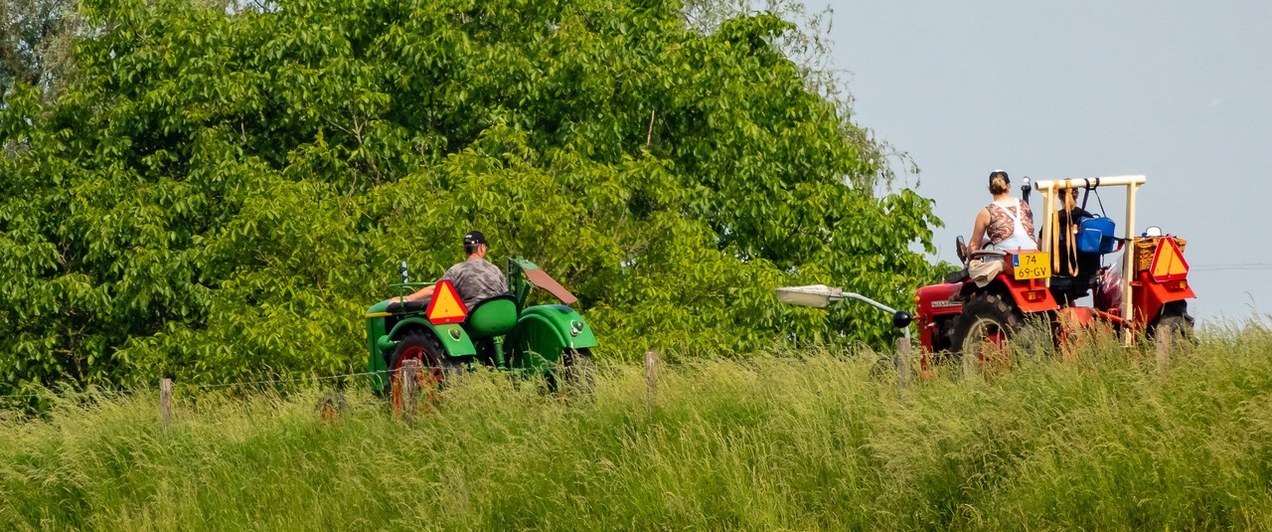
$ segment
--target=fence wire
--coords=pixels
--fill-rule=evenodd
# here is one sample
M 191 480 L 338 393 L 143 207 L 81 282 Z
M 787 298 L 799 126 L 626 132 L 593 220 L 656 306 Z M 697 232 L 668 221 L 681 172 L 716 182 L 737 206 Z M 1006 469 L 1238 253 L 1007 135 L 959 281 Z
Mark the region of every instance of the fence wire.
M 386 369 L 387 370 L 330 375 L 318 377 L 301 377 L 248 381 L 243 381 L 208 384 L 184 384 L 174 381 L 174 386 L 187 389 L 211 390 L 235 387 L 243 387 L 285 384 L 295 384 L 330 381 L 349 378 L 378 375 L 389 375 L 400 370 Z M 158 388 L 147 388 L 138 389 L 106 389 L 95 391 L 56 392 L 50 391 L 43 393 L 20 393 L 0 395 L 0 399 L 58 398 L 63 399 L 67 398 L 109 394 L 114 395 L 125 395 L 129 394 L 159 392 Z
M 242 387 L 323 382 L 360 377 L 383 376 L 387 378 L 402 369 L 386 369 L 384 370 L 349 373 L 321 376 L 310 376 L 203 384 L 184 384 L 174 380 L 173 384 L 175 388 L 186 389 L 209 390 Z M 53 398 L 63 399 L 96 395 L 124 395 L 142 393 L 158 393 L 158 387 L 137 389 L 113 389 L 93 391 L 26 393 L 19 393 L 0 395 L 0 400 L 15 399 Z M 722 363 L 752 365 L 760 361 L 752 360 L 716 359 L 685 359 L 677 358 L 669 360 L 660 358 L 657 362 L 658 368 L 675 369 L 700 369 L 717 366 Z M 632 362 L 606 361 L 592 362 L 598 371 L 620 371 L 625 369 L 638 370 L 643 369 L 640 360 Z M 797 358 L 790 359 L 763 359 L 773 361 L 782 360 L 793 363 L 801 361 Z

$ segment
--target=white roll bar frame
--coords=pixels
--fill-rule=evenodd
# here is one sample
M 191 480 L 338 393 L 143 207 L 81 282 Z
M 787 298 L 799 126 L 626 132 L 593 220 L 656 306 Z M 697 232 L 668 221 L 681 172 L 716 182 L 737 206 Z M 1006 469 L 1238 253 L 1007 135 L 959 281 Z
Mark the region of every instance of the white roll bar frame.
M 1034 188 L 1043 193 L 1043 213 L 1044 217 L 1041 250 L 1054 253 L 1050 248 L 1053 221 L 1056 204 L 1056 195 L 1045 193 L 1055 190 L 1096 187 L 1126 187 L 1126 218 L 1123 225 L 1125 243 L 1123 247 L 1122 297 L 1121 318 L 1131 324 L 1136 317 L 1131 315 L 1132 297 L 1130 284 L 1134 271 L 1134 259 L 1133 232 L 1135 228 L 1135 215 L 1136 191 L 1147 182 L 1144 175 L 1115 176 L 1044 180 L 1034 181 Z

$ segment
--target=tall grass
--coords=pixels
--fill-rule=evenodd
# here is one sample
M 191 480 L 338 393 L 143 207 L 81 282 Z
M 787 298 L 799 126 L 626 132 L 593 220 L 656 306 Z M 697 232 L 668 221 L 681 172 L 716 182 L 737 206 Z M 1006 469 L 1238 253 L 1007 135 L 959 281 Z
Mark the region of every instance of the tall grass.
M 409 421 L 395 419 L 383 404 L 361 392 L 349 391 L 349 408 L 334 424 L 321 421 L 314 410 L 321 390 L 234 398 L 205 394 L 178 397 L 175 420 L 167 432 L 161 428 L 154 394 L 59 406 L 45 421 L 0 421 L 0 529 L 230 530 L 505 529 L 1074 529 L 1272 529 L 1272 333 L 1256 324 L 1177 348 L 1168 370 L 1158 371 L 1152 352 L 1103 341 L 1089 343 L 1073 361 L 1019 359 L 1015 368 L 990 380 L 945 375 L 915 383 L 902 396 L 891 379 L 875 375 L 872 357 L 819 353 L 799 357 L 709 362 L 663 368 L 652 409 L 639 367 L 604 367 L 594 400 L 560 400 L 497 375 L 475 374 L 446 393 L 438 409 Z

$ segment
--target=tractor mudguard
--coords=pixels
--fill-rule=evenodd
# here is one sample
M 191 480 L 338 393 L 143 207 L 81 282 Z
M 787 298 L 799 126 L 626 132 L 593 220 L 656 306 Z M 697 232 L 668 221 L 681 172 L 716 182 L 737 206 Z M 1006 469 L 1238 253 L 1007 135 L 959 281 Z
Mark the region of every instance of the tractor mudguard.
M 386 389 L 387 383 L 388 360 L 399 339 L 408 331 L 414 329 L 422 329 L 430 331 L 441 343 L 447 355 L 451 357 L 468 357 L 476 355 L 476 348 L 460 324 L 450 324 L 434 325 L 421 314 L 405 317 L 396 322 L 391 330 L 386 330 L 386 320 L 391 314 L 386 311 L 389 301 L 381 301 L 369 308 L 365 315 L 367 322 L 368 372 L 372 373 L 370 383 L 374 392 L 381 393 Z
M 548 323 L 556 333 L 563 348 L 567 347 L 576 349 L 596 347 L 597 342 L 590 326 L 582 316 L 572 308 L 565 305 L 557 304 L 555 305 L 541 305 L 526 308 L 522 313 L 518 324 L 529 318 L 541 317 L 543 323 Z
M 514 329 L 510 332 L 504 344 L 510 355 L 510 359 L 515 367 L 531 367 L 540 368 L 550 363 L 554 364 L 560 361 L 561 354 L 566 348 L 579 349 L 595 347 L 597 342 L 589 324 L 572 308 L 565 305 L 540 305 L 527 308 L 523 310 Z
M 477 353 L 474 345 L 460 324 L 456 323 L 446 324 L 433 324 L 421 315 L 401 319 L 387 336 L 395 344 L 408 330 L 421 328 L 432 332 L 441 343 L 447 355 L 451 357 L 459 357 L 472 356 Z
M 1004 273 L 999 273 L 996 278 L 983 288 L 977 288 L 974 282 L 968 281 L 964 284 L 959 294 L 965 301 L 970 294 L 975 292 L 995 290 L 1008 294 L 1022 313 L 1028 314 L 1032 313 L 1057 310 L 1059 306 L 1042 279 L 1018 280 L 1013 279 Z
M 1163 307 L 1168 303 L 1197 298 L 1186 278 L 1163 282 L 1156 282 L 1148 271 L 1140 271 L 1131 286 L 1133 313 L 1138 314 L 1135 317 L 1136 323 L 1147 324 L 1157 317 Z

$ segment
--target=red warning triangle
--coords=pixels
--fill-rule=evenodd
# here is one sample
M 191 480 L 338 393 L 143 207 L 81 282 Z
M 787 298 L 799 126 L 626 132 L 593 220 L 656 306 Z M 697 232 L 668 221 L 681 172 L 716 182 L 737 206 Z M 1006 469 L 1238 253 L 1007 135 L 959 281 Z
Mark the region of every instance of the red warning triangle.
M 1155 281 L 1162 282 L 1186 278 L 1189 267 L 1173 238 L 1164 238 L 1160 241 L 1149 271 Z
M 465 305 L 459 297 L 452 283 L 448 280 L 442 280 L 437 283 L 426 314 L 430 322 L 434 324 L 460 323 L 465 320 L 467 312 Z

